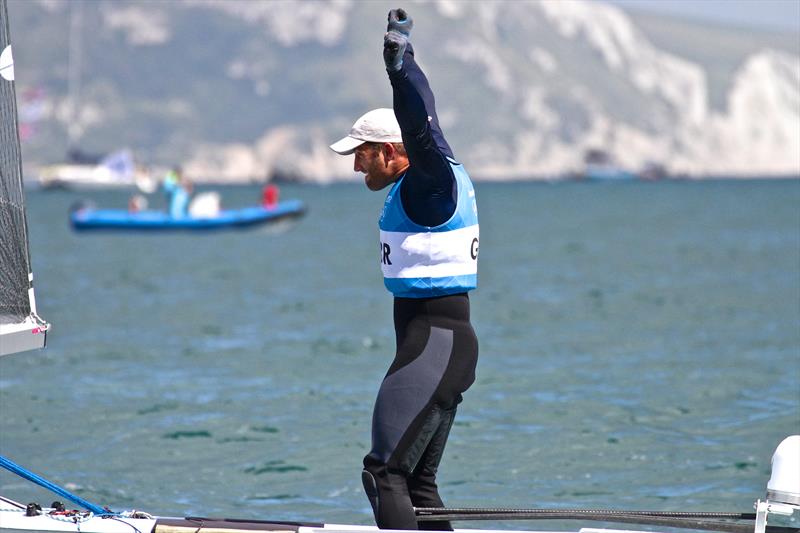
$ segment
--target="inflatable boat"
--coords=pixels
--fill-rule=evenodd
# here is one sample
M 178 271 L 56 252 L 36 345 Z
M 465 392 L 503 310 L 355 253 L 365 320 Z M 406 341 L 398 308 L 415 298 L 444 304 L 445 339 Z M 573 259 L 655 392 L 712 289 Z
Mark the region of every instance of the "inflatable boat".
M 305 204 L 299 200 L 287 200 L 270 207 L 257 206 L 219 211 L 216 215 L 201 217 L 197 216 L 171 217 L 168 213 L 150 210 L 134 212 L 118 209 L 97 209 L 85 206 L 76 207 L 70 214 L 70 221 L 75 230 L 122 230 L 143 231 L 196 230 L 203 231 L 207 230 L 240 229 L 247 228 L 303 216 L 306 210 Z

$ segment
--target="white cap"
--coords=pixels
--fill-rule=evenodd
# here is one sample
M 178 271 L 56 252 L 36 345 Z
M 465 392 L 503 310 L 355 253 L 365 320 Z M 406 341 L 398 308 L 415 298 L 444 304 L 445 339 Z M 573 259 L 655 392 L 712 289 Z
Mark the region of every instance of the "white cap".
M 392 109 L 384 108 L 379 108 L 370 111 L 360 117 L 353 125 L 348 135 L 330 146 L 333 151 L 341 155 L 348 155 L 353 153 L 357 147 L 366 142 L 378 142 L 401 143 L 402 139 L 400 128 Z

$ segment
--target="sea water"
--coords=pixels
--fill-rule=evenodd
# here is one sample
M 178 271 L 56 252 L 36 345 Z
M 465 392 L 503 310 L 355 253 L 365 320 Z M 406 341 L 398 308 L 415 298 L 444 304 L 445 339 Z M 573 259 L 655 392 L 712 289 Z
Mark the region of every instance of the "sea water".
M 479 288 L 471 296 L 474 325 L 480 341 L 478 376 L 460 408 L 440 471 L 440 491 L 449 506 L 751 511 L 754 499 L 763 498 L 774 448 L 787 435 L 800 432 L 800 181 L 750 181 L 476 184 L 481 223 Z M 370 420 L 374 397 L 395 350 L 390 296 L 382 286 L 376 223 L 384 198 L 358 185 L 284 186 L 281 197 L 303 199 L 309 214 L 288 227 L 243 231 L 175 234 L 74 233 L 68 226 L 68 208 L 85 197 L 104 207 L 126 207 L 129 193 L 28 192 L 28 221 L 39 313 L 54 325 L 45 350 L 0 359 L 0 453 L 93 502 L 118 510 L 134 508 L 165 515 L 196 515 L 369 524 L 373 520 L 360 483 L 361 459 L 370 447 Z M 0 495 L 49 505 L 55 497 L 6 472 L 0 476 Z M 259 201 L 258 187 L 220 189 L 225 207 L 243 206 Z M 156 194 L 150 204 L 164 205 Z

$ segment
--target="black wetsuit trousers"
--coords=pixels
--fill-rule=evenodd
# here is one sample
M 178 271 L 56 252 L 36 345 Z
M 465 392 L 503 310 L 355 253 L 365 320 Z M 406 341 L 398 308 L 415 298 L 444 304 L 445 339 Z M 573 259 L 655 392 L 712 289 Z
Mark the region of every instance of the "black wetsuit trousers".
M 377 525 L 383 529 L 452 529 L 448 522 L 417 522 L 413 507 L 443 507 L 436 483 L 436 473 L 462 394 L 474 382 L 478 351 L 478 342 L 470 322 L 469 299 L 467 293 L 425 299 L 394 298 L 394 317 L 397 345 L 396 355 L 381 385 L 374 409 L 372 429 L 372 449 L 365 458 L 362 481 L 373 508 Z

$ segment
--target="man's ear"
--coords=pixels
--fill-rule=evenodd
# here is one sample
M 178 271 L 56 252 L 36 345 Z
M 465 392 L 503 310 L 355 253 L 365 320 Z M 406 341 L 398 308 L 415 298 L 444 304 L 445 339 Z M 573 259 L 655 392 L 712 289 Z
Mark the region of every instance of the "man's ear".
M 397 151 L 392 143 L 385 142 L 381 144 L 381 149 L 383 152 L 384 158 L 387 162 L 395 158 L 397 154 Z
M 397 154 L 397 151 L 391 143 L 386 142 L 381 144 L 381 150 L 383 154 L 384 158 L 384 163 L 385 167 L 388 167 L 392 160 L 393 161 Z

